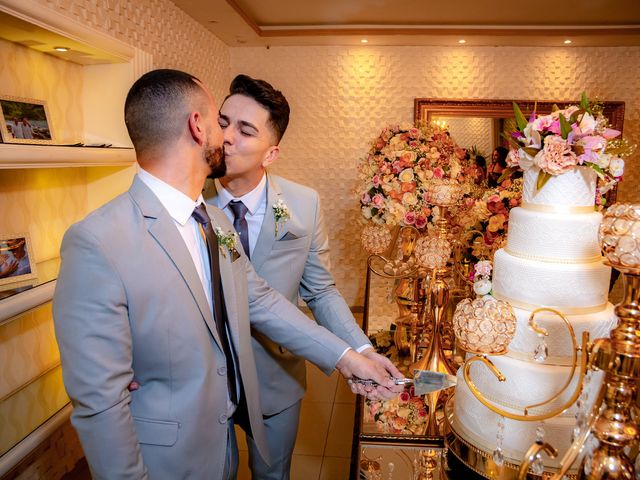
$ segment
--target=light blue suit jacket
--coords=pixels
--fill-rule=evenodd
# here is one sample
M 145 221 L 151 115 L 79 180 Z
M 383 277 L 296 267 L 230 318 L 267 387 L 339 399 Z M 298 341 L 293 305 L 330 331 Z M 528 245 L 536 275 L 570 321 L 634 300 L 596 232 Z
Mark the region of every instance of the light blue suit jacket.
M 298 295 L 306 302 L 318 323 L 338 336 L 355 349 L 370 343 L 367 337 L 357 325 L 347 304 L 336 288 L 330 269 L 328 234 L 323 221 L 319 198 L 315 190 L 268 173 L 267 192 L 267 209 L 251 261 L 258 275 L 292 302 L 297 303 Z M 283 349 L 260 332 L 254 329 L 252 343 L 257 364 L 263 415 L 270 415 L 280 412 L 302 398 L 306 385 L 305 363 L 303 359 Z M 291 219 L 279 223 L 277 233 L 273 205 L 281 199 L 291 212 Z M 217 194 L 214 182 L 209 182 L 203 193 L 205 200 L 214 204 Z
M 95 479 L 221 479 L 227 442 L 227 387 L 224 356 L 204 290 L 184 241 L 167 211 L 145 184 L 136 177 L 130 189 L 67 230 L 61 247 L 62 263 L 53 302 L 54 323 L 61 354 L 65 386 L 74 406 L 72 422 L 76 428 Z M 239 256 L 220 250 L 221 273 L 231 338 L 237 357 L 253 436 L 263 457 L 267 458 L 254 357 L 250 341 L 250 326 L 273 339 L 331 372 L 347 345 L 305 317 L 295 307 L 258 277 L 242 251 Z M 206 208 L 214 224 L 227 232 L 233 228 L 224 214 L 214 207 Z M 142 387 L 132 393 L 127 390 L 134 373 Z

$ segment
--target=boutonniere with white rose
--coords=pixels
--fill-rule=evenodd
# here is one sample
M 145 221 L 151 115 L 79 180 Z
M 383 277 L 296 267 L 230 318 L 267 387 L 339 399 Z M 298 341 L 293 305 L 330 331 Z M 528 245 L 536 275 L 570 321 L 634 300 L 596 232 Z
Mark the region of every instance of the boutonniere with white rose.
M 237 232 L 230 230 L 225 234 L 221 227 L 217 227 L 215 231 L 217 238 L 220 251 L 226 259 L 226 251 L 229 251 L 231 254 L 238 253 L 237 247 L 238 237 Z
M 276 203 L 272 207 L 274 212 L 275 224 L 276 224 L 275 229 L 275 234 L 277 237 L 279 225 L 284 223 L 291 218 L 290 212 L 287 206 L 282 199 L 278 199 Z

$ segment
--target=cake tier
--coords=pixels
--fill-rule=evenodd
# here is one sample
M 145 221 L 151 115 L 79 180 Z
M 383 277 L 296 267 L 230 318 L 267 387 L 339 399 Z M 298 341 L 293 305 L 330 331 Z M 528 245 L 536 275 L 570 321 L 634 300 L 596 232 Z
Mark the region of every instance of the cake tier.
M 458 433 L 462 434 L 467 441 L 487 452 L 491 452 L 496 448 L 497 438 L 497 425 L 501 416 L 491 411 L 477 400 L 466 384 L 459 371 L 454 403 L 454 427 Z M 536 440 L 536 430 L 541 423 L 536 421 L 530 422 L 520 421 L 504 418 L 504 427 L 502 448 L 505 459 L 517 464 L 521 463 L 525 453 Z M 544 421 L 544 440 L 559 450 L 559 454 L 554 460 L 545 455 L 541 456 L 546 467 L 557 468 L 558 462 L 570 446 L 572 432 L 576 424 L 574 407 L 571 411 Z M 530 392 L 537 390 L 537 380 L 541 377 L 536 369 L 532 368 L 519 374 L 522 385 Z M 602 372 L 594 372 L 590 384 L 586 387 L 589 391 L 586 405 L 590 409 L 604 375 Z M 479 389 L 484 392 L 483 388 L 476 383 Z M 492 383 L 498 380 L 493 377 Z M 510 410 L 499 405 L 503 409 Z
M 549 334 L 544 339 L 548 347 L 548 357 L 546 363 L 551 363 L 565 365 L 570 365 L 572 353 L 572 345 L 569 332 L 563 320 L 559 317 L 549 312 L 541 312 L 535 315 L 535 321 L 537 325 L 546 329 Z M 614 312 L 614 306 L 609 302 L 604 309 L 598 312 L 580 315 L 566 315 L 567 319 L 573 328 L 576 336 L 578 345 L 580 345 L 583 332 L 589 331 L 591 341 L 597 338 L 609 337 L 611 331 L 617 323 L 617 318 Z M 507 355 L 514 358 L 532 361 L 534 351 L 540 339 L 535 331 L 528 326 L 528 322 L 531 311 L 518 308 L 513 308 L 516 318 L 516 334 L 508 347 L 509 351 Z
M 600 249 L 598 241 L 598 228 L 603 216 L 599 213 L 595 212 L 579 214 L 558 213 L 542 212 L 519 207 L 510 210 L 509 221 L 509 227 L 506 250 L 513 255 L 540 261 L 552 262 L 556 261 L 573 263 L 592 262 L 600 259 Z
M 574 207 L 593 207 L 595 203 L 595 197 L 597 177 L 594 171 L 588 167 L 578 167 L 560 175 L 551 177 L 541 190 L 536 189 L 539 170 L 536 166 L 524 171 L 523 196 L 523 204 L 529 204 L 549 207 L 556 209 L 566 209 Z
M 606 304 L 611 270 L 600 261 L 588 263 L 553 263 L 533 261 L 511 255 L 501 248 L 495 253 L 494 262 L 493 291 L 496 298 L 508 301 L 513 306 L 531 310 L 543 306 L 554 307 L 567 314 L 591 313 L 602 309 Z

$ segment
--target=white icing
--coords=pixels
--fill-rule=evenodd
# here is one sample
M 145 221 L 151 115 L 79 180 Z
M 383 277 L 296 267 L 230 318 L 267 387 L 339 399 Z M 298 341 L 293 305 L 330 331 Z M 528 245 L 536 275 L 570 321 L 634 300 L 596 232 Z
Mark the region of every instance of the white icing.
M 547 306 L 575 308 L 595 307 L 606 304 L 611 269 L 603 264 L 602 261 L 581 264 L 559 264 L 534 261 L 513 256 L 501 249 L 495 253 L 493 284 L 494 291 L 499 298 L 531 305 L 533 307 Z
M 595 259 L 600 256 L 600 249 L 598 241 L 598 228 L 603 216 L 596 212 L 581 214 L 563 214 L 533 211 L 518 207 L 510 211 L 508 228 L 507 248 L 509 252 L 519 256 L 525 256 L 542 261 L 548 261 L 560 260 L 576 262 Z
M 583 167 L 575 168 L 563 174 L 551 177 L 541 190 L 537 191 L 537 182 L 539 170 L 536 166 L 524 171 L 523 196 L 523 202 L 527 203 L 560 207 L 591 206 L 595 205 L 595 196 L 597 177 L 596 173 L 589 167 Z
M 569 364 L 571 360 L 571 351 L 572 345 L 567 327 L 560 317 L 548 312 L 541 312 L 535 315 L 535 321 L 537 325 L 546 329 L 549 335 L 544 338 L 548 348 L 549 357 L 561 357 L 563 364 Z M 614 312 L 614 306 L 609 302 L 604 310 L 595 313 L 578 315 L 565 315 L 573 328 L 580 346 L 583 331 L 589 331 L 591 341 L 597 338 L 609 337 L 610 331 L 617 325 L 617 318 Z M 518 308 L 513 308 L 516 318 L 516 334 L 508 346 L 510 356 L 525 356 L 533 362 L 533 353 L 539 341 L 537 333 L 527 325 L 531 311 Z

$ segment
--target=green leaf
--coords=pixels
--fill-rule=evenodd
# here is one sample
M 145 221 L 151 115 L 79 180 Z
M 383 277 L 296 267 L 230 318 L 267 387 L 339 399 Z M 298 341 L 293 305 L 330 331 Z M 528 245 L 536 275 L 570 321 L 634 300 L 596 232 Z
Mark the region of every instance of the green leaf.
M 554 103 L 552 106 L 552 110 L 551 108 L 552 113 L 557 111 L 561 109 L 557 106 L 558 105 Z
M 562 138 L 566 140 L 569 134 L 572 130 L 571 124 L 568 122 L 563 114 L 560 114 L 559 117 L 560 121 L 561 133 Z
M 594 170 L 599 178 L 605 180 L 606 178 L 606 174 L 602 168 L 598 165 L 594 163 L 588 162 L 584 164 L 590 167 L 590 168 Z
M 528 122 L 526 120 L 520 108 L 517 104 L 516 102 L 512 102 L 513 104 L 514 113 L 516 121 L 519 131 L 523 132 L 526 127 Z
M 581 95 L 581 101 L 580 105 L 582 109 L 591 114 L 591 110 L 589 102 L 585 91 L 583 91 Z
M 517 167 L 509 167 L 507 168 L 506 168 L 498 179 L 497 182 L 499 184 L 503 182 L 503 181 L 511 176 L 511 174 L 519 170 Z
M 552 176 L 551 174 L 546 172 L 542 170 L 541 169 L 538 175 L 536 187 L 538 192 L 542 189 Z
M 521 148 L 521 146 L 511 135 L 501 131 L 501 135 L 503 139 L 507 141 L 512 148 L 517 150 L 517 149 Z
M 539 153 L 540 149 L 532 147 L 524 147 L 523 149 L 526 153 L 532 157 L 534 157 Z

